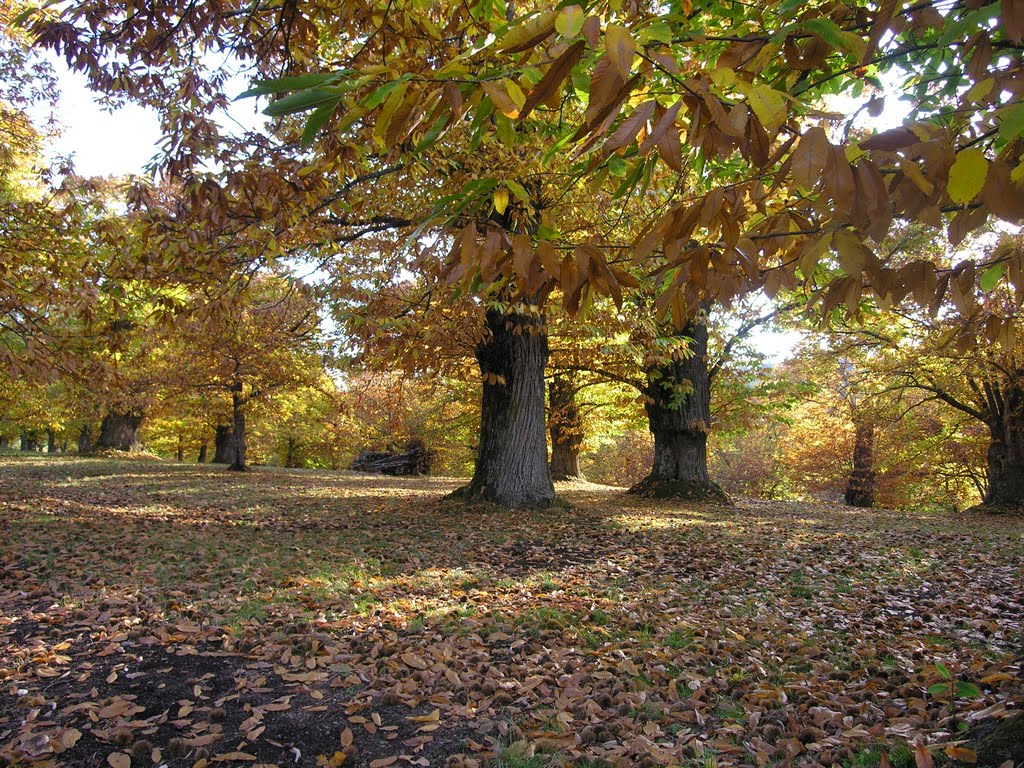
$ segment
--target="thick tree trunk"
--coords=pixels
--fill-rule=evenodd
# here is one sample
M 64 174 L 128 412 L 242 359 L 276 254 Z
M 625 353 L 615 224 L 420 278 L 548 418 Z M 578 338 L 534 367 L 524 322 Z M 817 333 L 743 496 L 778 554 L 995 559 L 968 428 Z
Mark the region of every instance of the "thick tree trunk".
M 145 416 L 140 413 L 115 413 L 106 415 L 102 422 L 97 447 L 128 452 L 136 452 L 141 451 L 143 447 L 140 437 L 140 430 Z
M 55 430 L 51 429 L 47 429 L 47 453 L 52 454 L 56 453 L 57 449 L 56 434 Z
M 575 382 L 572 376 L 556 375 L 549 384 L 549 399 L 548 424 L 551 443 L 551 476 L 553 480 L 582 479 L 582 473 L 580 467 L 580 453 L 583 441 L 583 430 L 581 417 L 575 399 L 576 391 Z
M 229 469 L 235 471 L 244 471 L 248 469 L 246 462 L 246 436 L 245 431 L 246 427 L 242 389 L 241 383 L 236 383 L 232 390 L 232 410 L 233 414 L 232 427 L 233 431 L 232 440 L 234 448 L 234 454 Z
M 215 429 L 215 452 L 213 463 L 226 464 L 232 463 L 234 459 L 234 433 L 232 425 L 218 425 Z
M 199 454 L 198 453 L 197 463 L 205 463 L 207 459 L 207 443 L 203 442 L 200 447 Z
M 875 425 L 869 421 L 862 419 L 855 419 L 855 439 L 853 457 L 853 469 L 848 479 L 845 495 L 845 504 L 852 507 L 869 508 L 875 504 L 875 485 L 876 475 L 874 467 Z
M 690 321 L 682 331 L 682 335 L 692 339 L 689 356 L 648 372 L 647 403 L 645 407 L 655 443 L 653 465 L 649 475 L 630 489 L 630 493 L 658 498 L 674 498 L 730 504 L 729 496 L 709 477 L 707 461 L 707 439 L 711 424 L 710 403 L 711 383 L 707 355 L 708 329 L 705 321 Z
M 93 445 L 93 429 L 91 424 L 86 423 L 81 426 L 77 442 L 77 449 L 79 454 L 85 454 L 91 452 Z
M 477 346 L 476 357 L 484 379 L 481 410 L 480 437 L 474 474 L 470 484 L 452 494 L 456 498 L 492 502 L 512 509 L 541 509 L 550 507 L 556 500 L 547 459 L 544 399 L 544 370 L 549 353 L 543 316 L 534 317 L 502 313 L 492 309 L 486 315 L 486 336 Z
M 990 417 L 988 424 L 990 435 L 988 454 L 988 486 L 983 502 L 983 506 L 1024 508 L 1024 377 L 1001 388 L 1001 412 Z

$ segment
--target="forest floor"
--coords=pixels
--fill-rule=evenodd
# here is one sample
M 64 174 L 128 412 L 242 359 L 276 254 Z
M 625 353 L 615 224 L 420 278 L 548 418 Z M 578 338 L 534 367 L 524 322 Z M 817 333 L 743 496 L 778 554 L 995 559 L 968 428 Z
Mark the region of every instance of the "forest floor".
M 613 488 L 579 483 L 559 487 L 572 511 L 513 514 L 441 501 L 457 481 L 266 469 L 238 475 L 212 466 L 8 456 L 0 458 L 0 764 L 88 766 L 475 766 L 486 767 L 823 764 L 864 767 L 970 763 L 971 736 L 1022 704 L 1024 649 L 1024 522 L 1020 518 L 907 514 L 780 502 L 743 502 L 731 509 L 634 499 Z

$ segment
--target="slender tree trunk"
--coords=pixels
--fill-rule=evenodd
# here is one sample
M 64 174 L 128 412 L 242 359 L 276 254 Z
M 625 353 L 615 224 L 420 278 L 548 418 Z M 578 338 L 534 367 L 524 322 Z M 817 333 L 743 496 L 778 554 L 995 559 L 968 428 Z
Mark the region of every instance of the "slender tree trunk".
M 848 479 L 845 495 L 845 504 L 852 507 L 869 508 L 875 504 L 875 487 L 876 475 L 874 467 L 875 426 L 871 421 L 861 418 L 855 418 L 855 438 L 853 456 L 853 469 Z
M 55 430 L 51 429 L 47 429 L 47 453 L 52 454 L 56 453 L 57 449 L 56 434 Z
M 204 441 L 200 446 L 199 455 L 198 453 L 197 463 L 205 463 L 207 459 L 207 442 Z
M 234 455 L 229 469 L 235 471 L 244 471 L 248 469 L 246 462 L 246 426 L 242 388 L 241 382 L 234 384 L 232 391 L 232 410 L 233 416 L 232 425 L 233 433 L 232 440 L 234 447 Z
M 551 475 L 553 480 L 582 479 L 582 473 L 580 467 L 580 454 L 583 441 L 583 432 L 582 421 L 575 397 L 577 392 L 573 375 L 557 375 L 549 382 L 549 399 L 548 424 L 551 443 Z
M 124 413 L 114 412 L 105 416 L 101 424 L 100 435 L 97 447 L 128 452 L 136 452 L 141 451 L 143 447 L 140 437 L 140 430 L 145 416 L 141 413 Z
M 213 463 L 228 464 L 232 463 L 234 459 L 234 437 L 233 426 L 229 425 L 218 425 L 215 429 L 215 453 Z
M 81 426 L 77 442 L 77 449 L 79 454 L 87 454 L 92 450 L 93 444 L 93 429 L 91 424 L 87 423 Z
M 544 370 L 548 355 L 548 347 L 543 318 L 504 313 L 491 309 L 486 314 L 486 336 L 477 346 L 476 357 L 484 378 L 481 411 L 480 436 L 473 478 L 468 485 L 452 494 L 457 498 L 492 502 L 512 509 L 540 509 L 550 507 L 556 500 L 548 464 L 544 404 Z
M 1024 374 L 1020 374 L 1000 389 L 1001 408 L 988 419 L 990 438 L 988 453 L 988 487 L 982 503 L 987 506 L 1024 508 Z
M 179 433 L 178 437 L 176 453 L 176 461 L 180 463 L 184 461 L 184 443 L 183 436 Z
M 294 436 L 289 436 L 287 439 L 286 456 L 285 466 L 288 468 L 295 468 L 298 466 L 297 457 L 298 442 Z
M 645 407 L 655 443 L 653 465 L 649 475 L 630 489 L 630 493 L 658 498 L 680 498 L 692 500 L 706 500 L 724 504 L 731 503 L 724 491 L 709 478 L 707 459 L 707 439 L 711 424 L 710 403 L 711 382 L 707 356 L 708 331 L 706 321 L 688 322 L 681 335 L 692 339 L 689 356 L 648 372 L 647 403 Z

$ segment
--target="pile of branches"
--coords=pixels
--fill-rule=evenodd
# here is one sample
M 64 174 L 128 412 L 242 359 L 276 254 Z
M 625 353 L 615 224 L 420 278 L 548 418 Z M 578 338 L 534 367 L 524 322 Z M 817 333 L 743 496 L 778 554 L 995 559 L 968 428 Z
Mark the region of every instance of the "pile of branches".
M 427 449 L 422 440 L 414 439 L 409 442 L 403 451 L 399 452 L 390 449 L 386 451 L 364 451 L 355 457 L 351 465 L 351 470 L 389 475 L 429 475 L 433 457 L 433 453 Z

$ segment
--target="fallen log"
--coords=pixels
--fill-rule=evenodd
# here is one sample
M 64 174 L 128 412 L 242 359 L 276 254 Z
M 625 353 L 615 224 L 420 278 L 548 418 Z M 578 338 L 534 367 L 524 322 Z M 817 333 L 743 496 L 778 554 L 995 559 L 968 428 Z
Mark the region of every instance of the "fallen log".
M 403 452 L 383 451 L 365 451 L 356 456 L 351 465 L 351 470 L 388 475 L 426 475 L 430 473 L 433 455 L 420 441 L 412 441 Z

